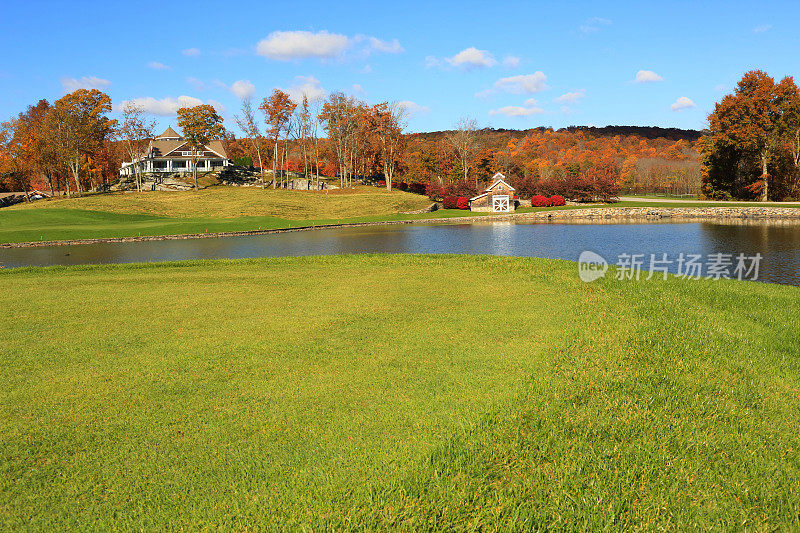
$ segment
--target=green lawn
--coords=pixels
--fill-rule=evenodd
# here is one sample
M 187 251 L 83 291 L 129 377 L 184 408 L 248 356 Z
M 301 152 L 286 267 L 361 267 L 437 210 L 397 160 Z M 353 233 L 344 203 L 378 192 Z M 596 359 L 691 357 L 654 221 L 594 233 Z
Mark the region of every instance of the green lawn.
M 730 281 L 579 282 L 574 262 L 477 256 L 364 255 L 138 265 L 0 270 L 0 307 L 3 311 L 0 419 L 0 529 L 229 529 L 581 529 L 615 528 L 792 530 L 800 528 L 800 355 L 796 339 L 800 321 L 800 290 L 794 287 Z

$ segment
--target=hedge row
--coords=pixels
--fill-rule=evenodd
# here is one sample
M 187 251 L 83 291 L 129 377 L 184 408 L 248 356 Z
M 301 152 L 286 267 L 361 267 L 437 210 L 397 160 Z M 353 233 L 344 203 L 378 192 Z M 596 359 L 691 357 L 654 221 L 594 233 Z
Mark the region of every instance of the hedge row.
M 565 206 L 565 198 L 560 195 L 554 195 L 549 198 L 542 195 L 536 195 L 531 198 L 531 203 L 532 207 L 540 207 L 561 206 Z
M 442 204 L 444 209 L 458 209 L 465 210 L 469 209 L 469 200 L 467 197 L 447 196 L 443 198 Z

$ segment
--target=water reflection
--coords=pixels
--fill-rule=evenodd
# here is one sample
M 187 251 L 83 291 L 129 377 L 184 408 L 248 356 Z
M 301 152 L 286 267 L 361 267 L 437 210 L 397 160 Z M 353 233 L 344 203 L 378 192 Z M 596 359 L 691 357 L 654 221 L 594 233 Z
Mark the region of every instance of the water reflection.
M 453 253 L 548 257 L 575 261 L 583 250 L 593 250 L 614 264 L 620 254 L 660 255 L 729 253 L 762 254 L 761 280 L 800 285 L 800 224 L 752 222 L 738 223 L 664 223 L 659 221 L 630 223 L 603 221 L 596 223 L 517 223 L 505 222 L 434 225 L 368 226 L 352 228 L 335 228 L 267 235 L 127 243 L 108 243 L 38 248 L 0 249 L 0 263 L 7 267 L 42 265 L 69 265 L 91 263 L 120 263 L 213 258 L 239 258 L 364 253 Z

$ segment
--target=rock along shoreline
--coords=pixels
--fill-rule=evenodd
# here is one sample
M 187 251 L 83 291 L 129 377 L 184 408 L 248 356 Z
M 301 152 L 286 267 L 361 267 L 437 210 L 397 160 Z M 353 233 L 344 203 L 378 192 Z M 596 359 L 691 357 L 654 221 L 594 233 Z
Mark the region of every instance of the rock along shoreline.
M 0 243 L 0 249 L 36 247 L 63 246 L 83 244 L 136 242 L 262 235 L 333 228 L 417 224 L 445 224 L 502 221 L 547 222 L 574 222 L 610 223 L 621 221 L 629 222 L 638 220 L 655 221 L 722 221 L 742 223 L 751 222 L 791 222 L 800 223 L 800 208 L 792 208 L 747 206 L 747 207 L 606 207 L 540 211 L 531 213 L 518 213 L 503 215 L 469 216 L 459 217 L 348 223 L 300 226 L 295 227 L 260 230 L 126 237 L 24 242 L 18 243 Z

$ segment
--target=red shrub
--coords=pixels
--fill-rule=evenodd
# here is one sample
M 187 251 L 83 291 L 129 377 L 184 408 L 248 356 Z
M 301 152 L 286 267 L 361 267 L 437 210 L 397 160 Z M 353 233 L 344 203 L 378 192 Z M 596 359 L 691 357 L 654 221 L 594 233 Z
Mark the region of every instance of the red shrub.
M 437 184 L 432 182 L 430 182 L 426 185 L 424 194 L 434 201 L 439 201 L 443 199 L 445 195 L 444 188 Z
M 384 180 L 380 180 L 377 182 L 377 186 L 380 187 L 386 187 L 386 181 Z
M 469 199 L 466 197 L 459 197 L 456 202 L 456 206 L 458 209 L 465 210 L 469 209 Z
M 550 197 L 550 204 L 553 206 L 564 206 L 565 204 L 565 199 L 563 196 L 559 195 L 554 195 Z
M 550 199 L 542 195 L 536 195 L 531 198 L 531 203 L 532 207 L 547 207 L 551 205 Z
M 454 196 L 445 196 L 442 203 L 444 209 L 457 209 L 458 197 Z
M 423 183 L 416 182 L 412 182 L 409 186 L 409 191 L 416 194 L 426 194 L 426 185 Z

